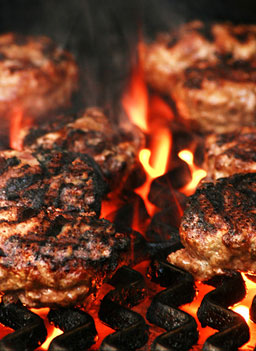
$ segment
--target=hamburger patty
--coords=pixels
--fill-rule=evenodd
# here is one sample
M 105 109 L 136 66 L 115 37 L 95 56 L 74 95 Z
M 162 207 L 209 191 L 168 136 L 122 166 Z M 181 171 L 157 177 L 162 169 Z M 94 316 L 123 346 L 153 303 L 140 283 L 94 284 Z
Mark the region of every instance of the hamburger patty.
M 181 222 L 180 229 L 181 240 L 185 248 L 170 254 L 168 257 L 169 262 L 185 269 L 192 273 L 196 279 L 203 280 L 209 279 L 216 274 L 222 274 L 227 270 L 238 270 L 256 275 L 256 177 L 256 173 L 249 173 L 247 174 L 238 174 L 225 178 L 218 179 L 215 183 L 203 183 L 199 186 L 194 195 L 190 197 Z
M 27 114 L 38 115 L 45 114 L 51 110 L 55 110 L 61 107 L 67 107 L 70 103 L 72 93 L 76 90 L 78 79 L 78 70 L 72 55 L 60 48 L 49 38 L 42 36 L 35 37 L 18 35 L 11 33 L 0 35 L 0 116 L 8 115 L 15 107 L 21 107 Z
M 73 304 L 82 303 L 91 299 L 105 278 L 111 276 L 122 262 L 127 262 L 130 245 L 130 240 L 126 235 L 116 232 L 112 224 L 105 220 L 98 218 L 102 198 L 105 188 L 100 168 L 90 156 L 84 154 L 53 150 L 32 151 L 28 149 L 24 151 L 4 151 L 0 155 L 0 291 L 5 293 L 4 298 L 8 300 L 18 298 L 23 303 L 31 307 L 52 306 L 58 305 L 67 306 Z
M 135 129 L 133 134 L 124 132 L 121 130 L 116 131 L 108 118 L 97 108 L 88 108 L 77 120 L 73 117 L 60 119 L 58 123 L 55 122 L 23 131 L 24 146 L 33 150 L 40 149 L 63 149 L 72 152 L 79 152 L 86 153 L 92 157 L 100 166 L 106 179 L 111 186 L 115 185 L 115 187 L 126 179 L 138 161 L 137 156 L 138 152 L 142 144 L 141 134 L 137 135 Z
M 198 21 L 194 21 L 182 26 L 171 34 L 163 34 L 153 43 L 145 46 L 144 55 L 144 67 L 146 79 L 150 85 L 159 90 L 172 96 L 176 104 L 179 115 L 194 128 L 202 132 L 212 132 L 223 133 L 235 130 L 239 127 L 255 125 L 256 93 L 256 25 L 233 25 L 229 23 L 219 23 L 207 24 Z
M 106 277 L 110 277 L 117 270 L 121 263 L 127 262 L 130 243 L 128 236 L 116 232 L 112 224 L 106 220 L 98 219 L 93 215 L 84 213 L 76 216 L 65 213 L 55 209 L 45 208 L 34 213 L 32 217 L 25 219 L 24 218 L 11 221 L 1 219 L 0 226 L 1 235 L 0 240 L 0 290 L 5 293 L 4 299 L 8 301 L 18 298 L 23 303 L 30 307 L 55 306 L 65 306 L 88 303 L 93 298 Z
M 66 212 L 82 212 L 95 211 L 98 216 L 101 208 L 101 200 L 106 190 L 106 187 L 100 170 L 97 164 L 88 155 L 77 153 L 69 153 L 65 151 L 47 150 L 33 152 L 28 149 L 24 151 L 4 151 L 0 152 L 0 218 L 12 217 L 12 211 L 30 211 L 41 209 L 43 207 L 51 207 Z
M 205 144 L 205 160 L 203 168 L 207 169 L 207 177 L 213 180 L 223 177 L 227 177 L 236 173 L 242 173 L 256 172 L 256 128 L 244 127 L 238 131 L 224 134 L 214 134 L 207 136 Z

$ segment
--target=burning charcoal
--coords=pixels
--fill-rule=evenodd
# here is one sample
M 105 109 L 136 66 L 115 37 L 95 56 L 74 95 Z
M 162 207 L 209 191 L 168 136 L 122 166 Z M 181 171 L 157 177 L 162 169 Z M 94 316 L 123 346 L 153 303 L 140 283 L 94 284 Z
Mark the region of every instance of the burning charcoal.
M 134 189 L 140 187 L 146 180 L 146 174 L 141 163 L 137 163 L 133 170 L 129 175 L 125 183 L 124 188 L 128 190 Z
M 154 215 L 150 224 L 147 229 L 146 236 L 149 240 L 159 241 L 163 240 L 176 242 L 178 247 L 180 244 L 180 237 L 177 228 L 179 227 L 181 214 L 177 213 L 177 208 L 174 212 L 172 207 L 169 207 L 159 212 Z
M 178 202 L 183 209 L 185 206 L 186 200 L 186 196 L 179 192 L 173 189 L 170 182 L 168 182 L 165 178 L 159 177 L 152 181 L 152 182 L 148 198 L 150 202 L 151 202 L 155 205 L 160 208 L 165 208 L 171 206 L 175 208 L 177 207 Z
M 117 229 L 117 230 L 121 231 L 133 227 L 133 221 L 135 217 L 139 223 L 145 223 L 149 218 L 144 202 L 141 197 L 137 194 L 133 192 L 128 191 L 124 193 L 123 194 L 122 198 L 123 196 L 124 205 L 117 211 L 114 222 Z
M 3 338 L 0 342 L 0 351 L 10 351 L 25 350 L 29 351 L 35 349 L 45 341 L 47 333 L 43 320 L 37 315 L 33 313 L 20 304 L 16 304 L 12 303 L 8 304 L 0 303 L 0 322 L 5 325 L 15 330 L 13 333 L 9 334 Z
M 167 255 L 183 247 L 181 243 L 178 228 L 178 222 L 175 223 L 176 227 L 172 226 L 173 221 L 178 219 L 169 215 L 173 212 L 168 208 L 156 214 L 153 218 L 148 228 L 146 233 L 146 237 L 149 241 L 147 245 L 152 247 L 148 250 L 152 257 L 156 256 L 160 259 L 166 259 Z M 159 248 L 162 244 L 162 249 Z M 155 255 L 153 252 L 155 248 Z
M 192 301 L 195 295 L 194 282 L 193 277 L 188 273 L 180 269 L 165 262 L 154 262 L 151 266 L 150 275 L 153 281 L 158 283 L 163 286 L 168 286 L 168 288 L 155 295 L 147 312 L 147 318 L 150 322 L 159 326 L 167 330 L 167 332 L 157 337 L 154 341 L 151 350 L 189 350 L 193 344 L 195 344 L 198 338 L 197 325 L 193 317 L 181 310 L 177 309 L 178 306 Z
M 142 316 L 128 309 L 124 306 L 132 307 L 140 303 L 145 297 L 146 293 L 144 280 L 142 275 L 138 272 L 128 267 L 124 266 L 118 270 L 109 283 L 116 287 L 116 289 L 109 292 L 102 300 L 99 312 L 99 318 L 112 328 L 118 330 L 118 331 L 107 336 L 102 342 L 100 350 L 134 350 L 143 346 L 148 341 L 148 332 L 146 324 Z
M 71 308 L 67 309 L 64 308 L 56 310 L 51 310 L 48 315 L 49 321 L 54 323 L 54 325 L 64 331 L 64 334 L 54 338 L 49 347 L 49 351 L 71 351 L 84 350 L 88 348 L 95 343 L 95 338 L 97 334 L 93 318 L 88 314 L 79 309 Z
M 250 317 L 253 322 L 256 323 L 256 295 L 255 295 L 252 301 L 252 303 L 250 309 Z
M 138 304 L 145 299 L 146 292 L 146 288 L 144 279 L 142 275 L 138 272 L 126 266 L 124 266 L 119 269 L 108 283 L 115 287 L 116 289 L 111 291 L 108 298 L 126 307 L 130 308 Z
M 181 188 L 187 184 L 192 179 L 190 170 L 188 166 L 185 162 L 181 162 L 181 164 L 175 168 L 174 168 L 165 174 L 153 180 L 152 184 L 154 184 L 154 186 L 160 186 L 177 189 Z
M 241 300 L 246 295 L 245 285 L 240 273 L 235 272 L 229 276 L 223 278 L 222 284 L 205 296 L 198 310 L 198 318 L 203 328 L 207 325 L 215 329 L 219 330 L 219 332 L 209 337 L 206 341 L 203 348 L 206 351 L 214 350 L 223 351 L 236 349 L 245 343 L 249 340 L 249 329 L 243 318 L 238 314 L 226 308 Z

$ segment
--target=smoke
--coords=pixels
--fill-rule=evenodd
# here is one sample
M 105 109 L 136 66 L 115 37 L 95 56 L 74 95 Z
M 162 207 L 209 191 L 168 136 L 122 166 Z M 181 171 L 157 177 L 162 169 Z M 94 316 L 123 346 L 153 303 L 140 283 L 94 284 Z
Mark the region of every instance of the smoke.
M 250 0 L 226 1 L 220 0 L 216 1 L 200 0 L 194 1 L 186 0 L 131 0 L 127 1 L 119 0 L 25 0 L 0 0 L 0 32 L 14 31 L 27 34 L 41 34 L 50 36 L 63 47 L 71 51 L 77 59 L 80 68 L 81 88 L 80 105 L 96 105 L 109 108 L 115 114 L 120 101 L 120 97 L 130 75 L 131 67 L 136 59 L 136 46 L 139 31 L 149 40 L 155 37 L 158 32 L 172 29 L 181 23 L 192 19 L 215 20 L 219 21 L 228 20 L 236 22 L 253 22 L 254 18 L 256 3 Z

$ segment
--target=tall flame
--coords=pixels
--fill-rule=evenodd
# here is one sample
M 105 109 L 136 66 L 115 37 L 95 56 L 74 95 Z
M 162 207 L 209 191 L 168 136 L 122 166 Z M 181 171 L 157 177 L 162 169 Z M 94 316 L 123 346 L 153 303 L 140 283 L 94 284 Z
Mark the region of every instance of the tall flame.
M 148 131 L 147 119 L 148 111 L 148 94 L 146 84 L 145 84 L 143 72 L 141 64 L 138 64 L 133 70 L 131 77 L 130 84 L 122 99 L 122 104 L 127 114 L 132 122 L 136 125 L 144 132 Z
M 164 174 L 167 166 L 172 140 L 169 128 L 166 122 L 173 118 L 170 108 L 159 98 L 155 98 L 150 101 L 147 89 L 140 60 L 138 66 L 133 71 L 130 85 L 122 100 L 123 106 L 131 121 L 140 128 L 141 128 L 143 132 L 149 135 L 151 139 L 149 148 L 141 149 L 139 155 L 139 159 L 146 172 L 147 178 L 142 187 L 136 189 L 136 193 L 142 197 L 149 214 L 152 215 L 155 211 L 155 206 L 150 203 L 147 198 L 152 180 Z M 155 116 L 151 122 L 149 117 L 150 112 Z
M 24 108 L 21 106 L 14 106 L 10 112 L 9 116 L 10 122 L 10 130 L 9 135 L 10 143 L 10 147 L 15 150 L 22 150 L 23 146 L 23 144 L 22 131 L 24 127 L 29 127 L 33 125 L 33 121 L 31 117 L 26 114 L 25 115 Z

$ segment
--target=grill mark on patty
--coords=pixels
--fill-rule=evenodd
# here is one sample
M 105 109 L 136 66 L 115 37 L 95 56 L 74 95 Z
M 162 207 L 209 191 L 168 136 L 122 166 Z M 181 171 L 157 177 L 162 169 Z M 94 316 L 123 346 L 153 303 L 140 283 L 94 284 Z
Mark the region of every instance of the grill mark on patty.
M 247 63 L 242 66 L 237 67 L 237 62 L 229 65 L 227 65 L 223 62 L 213 67 L 212 66 L 200 67 L 194 66 L 196 67 L 191 67 L 187 68 L 184 72 L 184 77 L 185 77 L 184 81 L 183 86 L 192 89 L 201 89 L 203 80 L 213 81 L 218 80 L 227 80 L 231 82 L 244 83 L 248 82 L 255 83 L 256 81 L 256 69 Z
M 18 165 L 20 164 L 20 160 L 16 157 L 7 158 L 7 159 L 0 157 L 0 175 L 4 174 L 8 169 L 9 167 L 13 167 Z
M 77 211 L 80 212 L 85 212 L 89 209 L 95 211 L 98 216 L 101 208 L 101 200 L 106 191 L 106 186 L 100 168 L 92 158 L 87 155 L 78 153 L 56 150 L 43 150 L 37 149 L 32 153 L 27 150 L 23 152 L 17 152 L 17 158 L 20 154 L 20 162 L 18 166 L 8 167 L 3 175 L 2 182 L 0 189 L 0 198 L 1 206 L 11 206 L 30 207 L 34 209 L 51 206 L 69 212 Z M 7 177 L 14 174 L 18 177 Z M 6 154 L 2 151 L 2 158 Z
M 20 177 L 12 178 L 8 180 L 5 188 L 4 189 L 7 195 L 7 199 L 10 200 L 14 200 L 19 198 L 20 197 L 19 192 L 25 188 L 27 188 L 32 185 L 36 183 L 40 180 L 42 180 L 42 174 L 25 174 L 24 176 Z
M 256 173 L 249 173 L 247 174 L 236 174 L 230 177 L 217 179 L 215 183 L 204 183 L 200 184 L 194 195 L 190 197 L 188 207 L 185 211 L 181 221 L 180 234 L 184 249 L 171 253 L 168 257 L 169 262 L 177 265 L 191 272 L 198 279 L 203 280 L 207 279 L 216 274 L 222 274 L 227 270 L 238 270 L 246 272 L 256 272 L 255 256 L 256 248 Z M 216 214 L 215 209 L 223 208 L 224 209 Z M 213 224 L 214 230 L 209 227 L 209 223 Z M 224 202 L 222 198 L 218 193 L 223 193 Z M 214 194 L 214 189 L 218 195 Z

